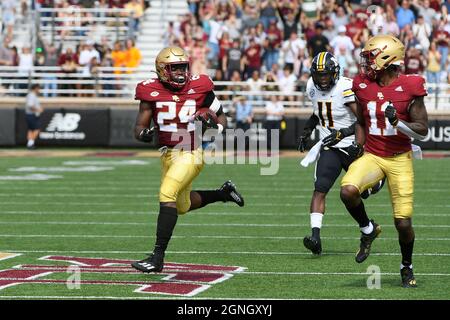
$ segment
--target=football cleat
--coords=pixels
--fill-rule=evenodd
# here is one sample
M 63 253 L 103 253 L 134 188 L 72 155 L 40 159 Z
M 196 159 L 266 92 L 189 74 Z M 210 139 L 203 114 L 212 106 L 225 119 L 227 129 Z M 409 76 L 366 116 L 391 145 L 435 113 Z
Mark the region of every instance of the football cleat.
M 407 267 L 403 267 L 400 271 L 401 276 L 402 280 L 402 287 L 407 288 L 413 288 L 417 287 L 416 281 L 414 276 L 412 268 Z
M 370 253 L 371 246 L 372 242 L 376 239 L 381 232 L 381 227 L 372 220 L 370 220 L 373 225 L 373 230 L 370 234 L 366 234 L 362 233 L 360 240 L 360 248 L 355 257 L 355 259 L 357 263 L 361 263 L 366 260 Z
M 164 264 L 164 254 L 163 254 L 151 253 L 148 258 L 138 261 L 132 262 L 131 266 L 137 270 L 141 271 L 145 273 L 156 272 L 161 272 L 163 268 Z
M 318 239 L 315 238 L 311 236 L 305 236 L 303 240 L 303 243 L 306 248 L 310 250 L 313 254 L 314 255 L 320 255 L 322 251 L 321 242 L 320 238 Z
M 381 180 L 371 188 L 370 188 L 366 190 L 361 193 L 361 197 L 362 199 L 366 199 L 371 195 L 378 193 L 381 190 L 385 183 L 386 178 L 384 178 Z
M 228 180 L 220 187 L 219 191 L 223 193 L 225 196 L 225 201 L 229 201 L 234 202 L 240 206 L 241 207 L 245 206 L 244 205 L 244 200 L 242 196 L 236 189 L 236 185 L 229 180 Z

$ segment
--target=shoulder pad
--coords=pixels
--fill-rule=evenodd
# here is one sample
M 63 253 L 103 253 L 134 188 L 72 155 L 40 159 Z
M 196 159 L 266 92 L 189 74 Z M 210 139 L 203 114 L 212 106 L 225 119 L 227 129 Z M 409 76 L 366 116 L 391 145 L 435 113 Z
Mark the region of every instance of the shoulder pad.
M 188 90 L 193 89 L 197 92 L 202 93 L 211 91 L 215 88 L 213 82 L 209 76 L 204 74 L 200 74 L 202 75 L 194 75 L 192 76 L 188 86 Z
M 154 101 L 158 100 L 160 94 L 166 91 L 164 87 L 157 78 L 153 78 L 138 83 L 136 87 L 135 96 L 135 100 Z

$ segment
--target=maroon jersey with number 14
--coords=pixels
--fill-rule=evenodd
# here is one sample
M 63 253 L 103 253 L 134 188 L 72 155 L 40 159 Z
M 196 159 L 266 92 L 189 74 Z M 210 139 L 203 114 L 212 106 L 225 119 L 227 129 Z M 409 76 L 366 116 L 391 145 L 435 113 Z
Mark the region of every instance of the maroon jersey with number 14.
M 189 144 L 192 149 L 194 146 L 194 124 L 190 120 L 197 110 L 203 107 L 203 103 L 208 92 L 212 91 L 214 87 L 212 80 L 206 75 L 197 75 L 192 77 L 185 87 L 178 91 L 170 90 L 165 86 L 156 78 L 150 79 L 139 83 L 136 88 L 135 99 L 138 100 L 150 102 L 152 107 L 153 115 L 153 120 L 158 129 L 159 145 L 164 146 L 173 147 L 180 144 L 184 144 L 180 129 L 183 129 L 184 133 L 189 131 L 190 139 Z
M 388 86 L 381 86 L 375 81 L 371 81 L 358 75 L 354 78 L 352 90 L 355 94 L 362 109 L 365 121 L 366 139 L 364 150 L 376 155 L 386 157 L 406 152 L 411 150 L 411 138 L 400 132 L 389 123 L 388 119 L 384 116 L 384 112 L 390 101 L 392 102 L 397 111 L 398 118 L 405 121 L 410 122 L 409 107 L 412 101 L 417 97 L 427 96 L 426 86 L 424 78 L 418 75 L 401 75 Z

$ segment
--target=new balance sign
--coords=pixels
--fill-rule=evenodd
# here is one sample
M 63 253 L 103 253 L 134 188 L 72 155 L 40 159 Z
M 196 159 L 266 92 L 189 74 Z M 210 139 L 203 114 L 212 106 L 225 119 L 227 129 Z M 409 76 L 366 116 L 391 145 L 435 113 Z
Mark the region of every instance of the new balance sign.
M 41 130 L 37 144 L 38 146 L 43 145 L 86 146 L 104 146 L 109 144 L 109 110 L 105 109 L 69 109 L 61 108 L 59 109 L 47 109 L 41 114 L 40 125 Z M 25 115 L 23 110 L 18 110 L 16 128 L 17 132 L 16 139 L 18 144 L 26 144 L 26 129 Z
M 83 140 L 86 138 L 86 134 L 83 132 L 74 132 L 79 126 L 81 118 L 80 114 L 76 113 L 68 113 L 64 114 L 62 113 L 55 113 L 47 127 L 44 131 L 40 133 L 39 138 L 44 140 L 49 139 L 49 140 L 54 139 L 79 140 Z

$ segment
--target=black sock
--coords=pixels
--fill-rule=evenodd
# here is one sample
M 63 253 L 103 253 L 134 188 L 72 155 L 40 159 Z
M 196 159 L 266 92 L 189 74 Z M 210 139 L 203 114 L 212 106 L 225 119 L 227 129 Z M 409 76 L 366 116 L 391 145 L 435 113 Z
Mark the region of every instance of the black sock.
M 407 243 L 405 243 L 401 241 L 399 241 L 400 246 L 402 255 L 402 264 L 409 267 L 412 263 L 412 258 L 414 243 L 414 238 L 413 240 Z
M 167 247 L 178 218 L 177 209 L 172 207 L 164 206 L 160 206 L 160 211 L 158 216 L 156 240 L 154 252 L 157 253 L 164 254 Z
M 361 202 L 355 207 L 349 208 L 347 205 L 346 207 L 348 211 L 351 215 L 355 221 L 357 221 L 360 227 L 365 227 L 369 225 L 369 219 L 365 210 L 364 204 L 363 201 L 359 201 Z
M 199 208 L 203 207 L 211 203 L 222 201 L 225 202 L 226 200 L 225 194 L 221 191 L 217 190 L 208 190 L 204 191 L 193 191 L 196 192 L 200 195 L 201 199 L 201 204 Z
M 320 228 L 315 227 L 313 228 L 312 229 L 312 237 L 316 239 L 319 239 L 320 237 Z

